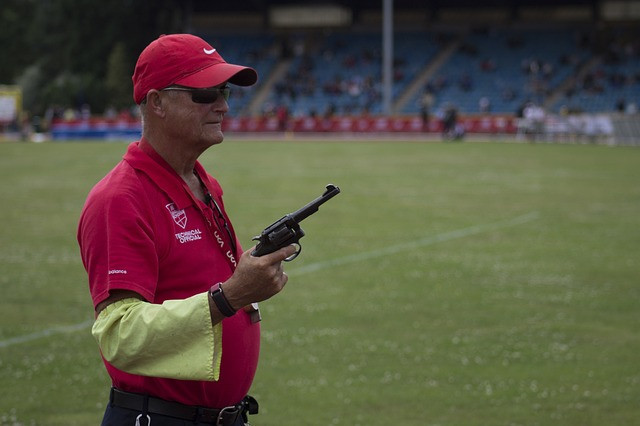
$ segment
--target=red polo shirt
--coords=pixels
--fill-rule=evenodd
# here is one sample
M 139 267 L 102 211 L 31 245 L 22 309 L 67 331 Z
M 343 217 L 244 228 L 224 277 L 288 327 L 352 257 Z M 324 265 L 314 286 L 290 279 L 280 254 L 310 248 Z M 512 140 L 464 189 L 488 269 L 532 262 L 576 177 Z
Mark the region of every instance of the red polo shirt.
M 221 187 L 215 179 L 207 174 L 200 164 L 196 162 L 195 169 L 221 209 L 231 231 L 232 238 L 224 227 L 219 215 L 193 195 L 186 184 L 170 166 L 150 148 L 143 151 L 136 142 L 130 145 L 122 161 L 95 186 L 89 194 L 80 218 L 78 237 L 83 263 L 88 273 L 90 292 L 95 306 L 108 297 L 111 290 L 133 290 L 150 302 L 159 304 L 168 299 L 183 299 L 206 291 L 217 282 L 224 282 L 232 275 L 242 250 L 224 210 Z M 221 371 L 219 381 L 187 381 L 139 376 L 126 373 L 104 361 L 114 386 L 125 391 L 148 394 L 161 398 L 186 404 L 220 408 L 237 403 L 247 394 L 258 366 L 260 323 L 251 324 L 249 317 L 242 309 L 233 316 L 223 320 Z M 229 238 L 236 239 L 237 249 L 234 254 Z

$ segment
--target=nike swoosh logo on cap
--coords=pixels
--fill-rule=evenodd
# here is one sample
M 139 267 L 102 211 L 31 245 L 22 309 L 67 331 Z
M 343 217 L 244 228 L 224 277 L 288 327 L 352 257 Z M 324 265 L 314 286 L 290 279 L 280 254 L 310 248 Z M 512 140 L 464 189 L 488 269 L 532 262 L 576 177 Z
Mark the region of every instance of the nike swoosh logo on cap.
M 209 50 L 205 48 L 203 48 L 204 53 L 208 55 L 209 55 L 215 52 L 216 49 L 214 48 Z

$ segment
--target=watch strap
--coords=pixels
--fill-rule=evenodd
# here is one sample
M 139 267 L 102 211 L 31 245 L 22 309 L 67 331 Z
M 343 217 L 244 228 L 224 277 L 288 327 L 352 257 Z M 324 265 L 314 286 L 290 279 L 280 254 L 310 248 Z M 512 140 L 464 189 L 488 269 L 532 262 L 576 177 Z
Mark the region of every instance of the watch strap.
M 222 283 L 218 283 L 211 287 L 209 294 L 218 309 L 225 317 L 229 317 L 235 314 L 237 310 L 233 308 L 227 299 L 223 292 Z

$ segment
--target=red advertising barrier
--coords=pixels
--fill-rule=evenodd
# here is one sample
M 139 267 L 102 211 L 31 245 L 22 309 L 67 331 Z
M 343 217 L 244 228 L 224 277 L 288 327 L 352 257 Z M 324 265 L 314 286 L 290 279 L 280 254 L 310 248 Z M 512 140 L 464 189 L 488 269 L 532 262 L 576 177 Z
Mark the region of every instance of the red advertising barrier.
M 315 133 L 330 132 L 347 133 L 351 132 L 360 133 L 417 133 L 426 132 L 437 133 L 442 132 L 442 122 L 436 118 L 432 119 L 425 129 L 420 117 L 335 117 L 331 118 L 305 117 L 290 118 L 286 123 L 281 123 L 277 117 L 236 117 L 226 116 L 223 122 L 223 130 L 231 132 L 276 132 L 287 131 L 305 133 Z M 98 117 L 93 117 L 87 120 L 56 120 L 52 123 L 51 130 L 54 136 L 63 139 L 77 137 L 117 137 L 121 136 L 134 137 L 140 134 L 141 130 L 140 122 L 136 119 L 124 119 L 108 120 Z M 467 133 L 504 134 L 516 134 L 516 118 L 509 116 L 492 116 L 462 116 L 459 121 Z
M 328 118 L 306 117 L 292 118 L 286 123 L 280 123 L 276 117 L 244 117 L 240 118 L 226 117 L 222 129 L 234 132 L 276 132 L 281 131 L 304 132 L 353 132 L 376 133 L 407 132 L 417 133 L 424 132 L 433 132 L 437 133 L 442 131 L 442 124 L 440 120 L 434 119 L 430 121 L 428 128 L 423 128 L 422 118 L 416 117 L 340 117 Z M 508 134 L 515 134 L 517 129 L 515 118 L 508 116 L 468 116 L 460 118 L 459 122 L 464 128 L 467 133 Z

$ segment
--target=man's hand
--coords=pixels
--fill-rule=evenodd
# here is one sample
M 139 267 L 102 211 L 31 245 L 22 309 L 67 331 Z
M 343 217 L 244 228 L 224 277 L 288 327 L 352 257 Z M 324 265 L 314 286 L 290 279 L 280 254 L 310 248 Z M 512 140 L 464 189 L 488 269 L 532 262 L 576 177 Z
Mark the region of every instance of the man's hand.
M 293 255 L 298 249 L 293 245 L 289 245 L 272 253 L 258 257 L 252 256 L 251 252 L 255 250 L 255 246 L 243 253 L 239 260 L 238 265 L 233 275 L 223 285 L 224 294 L 233 308 L 239 309 L 254 302 L 259 302 L 268 299 L 281 291 L 289 278 L 284 271 L 282 262 L 288 257 Z

